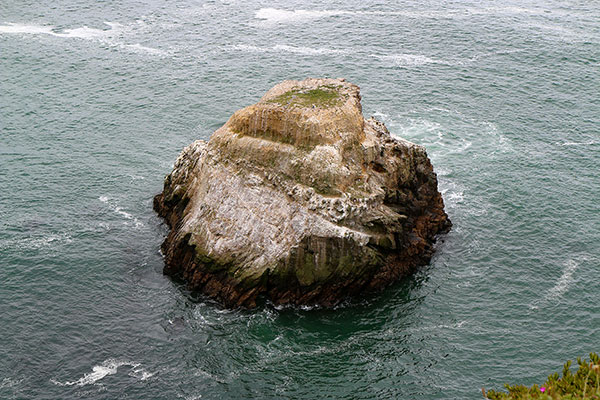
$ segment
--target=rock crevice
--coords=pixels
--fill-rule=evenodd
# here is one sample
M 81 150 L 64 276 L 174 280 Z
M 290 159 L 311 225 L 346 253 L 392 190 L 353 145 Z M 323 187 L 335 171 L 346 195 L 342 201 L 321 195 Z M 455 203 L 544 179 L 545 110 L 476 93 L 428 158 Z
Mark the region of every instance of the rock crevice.
M 254 307 L 260 294 L 277 304 L 333 306 L 349 296 L 380 289 L 429 261 L 436 235 L 449 229 L 450 225 L 432 166 L 423 147 L 392 136 L 380 121 L 363 118 L 358 87 L 341 79 L 308 79 L 303 81 L 285 81 L 268 91 L 258 103 L 235 112 L 226 124 L 213 133 L 209 141 L 196 141 L 183 150 L 165 181 L 163 192 L 154 198 L 154 207 L 172 229 L 161 247 L 165 256 L 165 273 L 182 278 L 191 289 L 199 290 L 229 306 Z

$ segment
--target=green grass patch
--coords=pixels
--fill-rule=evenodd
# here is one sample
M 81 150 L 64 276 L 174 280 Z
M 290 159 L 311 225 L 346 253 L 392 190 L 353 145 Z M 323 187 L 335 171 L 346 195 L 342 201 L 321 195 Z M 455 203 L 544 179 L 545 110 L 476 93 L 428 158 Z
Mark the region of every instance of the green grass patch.
M 577 359 L 579 368 L 574 375 L 570 370 L 571 364 L 570 360 L 563 366 L 562 377 L 557 373 L 550 375 L 546 381 L 540 385 L 535 384 L 531 387 L 520 385 L 504 385 L 508 392 L 497 392 L 493 390 L 484 393 L 485 398 L 493 400 L 510 400 L 514 399 L 523 400 L 537 399 L 544 400 L 551 400 L 600 399 L 600 357 L 594 353 L 590 353 L 590 361 Z
M 342 97 L 335 87 L 330 85 L 308 90 L 302 89 L 294 89 L 284 93 L 266 102 L 271 103 L 277 103 L 284 106 L 299 105 L 305 107 L 315 106 L 318 107 L 329 107 L 342 104 Z

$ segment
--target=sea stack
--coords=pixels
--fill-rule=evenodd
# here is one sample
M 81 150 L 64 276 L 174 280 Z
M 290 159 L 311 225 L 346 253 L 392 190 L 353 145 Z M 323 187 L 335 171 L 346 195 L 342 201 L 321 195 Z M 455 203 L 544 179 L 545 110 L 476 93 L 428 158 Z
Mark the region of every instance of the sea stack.
M 230 307 L 255 307 L 259 297 L 278 305 L 317 305 L 329 307 L 360 293 L 377 291 L 429 262 L 437 234 L 448 231 L 451 225 L 437 186 L 437 179 L 424 147 L 390 135 L 384 124 L 372 118 L 364 120 L 359 87 L 342 79 L 307 79 L 302 81 L 284 81 L 267 92 L 258 103 L 239 110 L 206 141 L 198 140 L 186 147 L 178 157 L 171 173 L 165 178 L 163 191 L 154 198 L 154 208 L 171 229 L 162 246 L 165 262 L 164 273 L 184 281 L 191 290 L 198 290 Z

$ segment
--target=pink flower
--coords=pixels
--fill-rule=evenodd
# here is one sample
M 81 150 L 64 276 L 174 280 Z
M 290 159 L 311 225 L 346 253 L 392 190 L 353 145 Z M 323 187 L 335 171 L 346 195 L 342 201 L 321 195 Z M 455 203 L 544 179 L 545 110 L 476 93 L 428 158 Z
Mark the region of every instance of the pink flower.
M 541 387 L 540 390 L 543 394 L 544 393 L 546 389 L 545 387 Z

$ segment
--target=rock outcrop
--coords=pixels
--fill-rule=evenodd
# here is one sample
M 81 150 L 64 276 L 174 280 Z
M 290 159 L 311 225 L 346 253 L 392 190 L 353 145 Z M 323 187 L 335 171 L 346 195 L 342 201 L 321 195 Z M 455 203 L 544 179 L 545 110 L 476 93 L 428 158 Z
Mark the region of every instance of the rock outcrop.
M 450 224 L 431 164 L 423 147 L 392 136 L 380 121 L 363 118 L 358 87 L 341 79 L 309 79 L 302 81 L 285 81 L 270 89 L 259 102 L 235 112 L 226 124 L 213 133 L 208 142 L 198 140 L 184 149 L 176 161 L 173 171 L 165 178 L 164 191 L 154 198 L 154 209 L 166 220 L 171 230 L 162 246 L 165 262 L 164 273 L 183 279 L 191 290 L 199 290 L 231 307 L 239 306 L 254 307 L 258 296 L 263 296 L 276 304 L 333 306 L 349 296 L 382 288 L 430 261 L 436 234 L 449 230 Z

